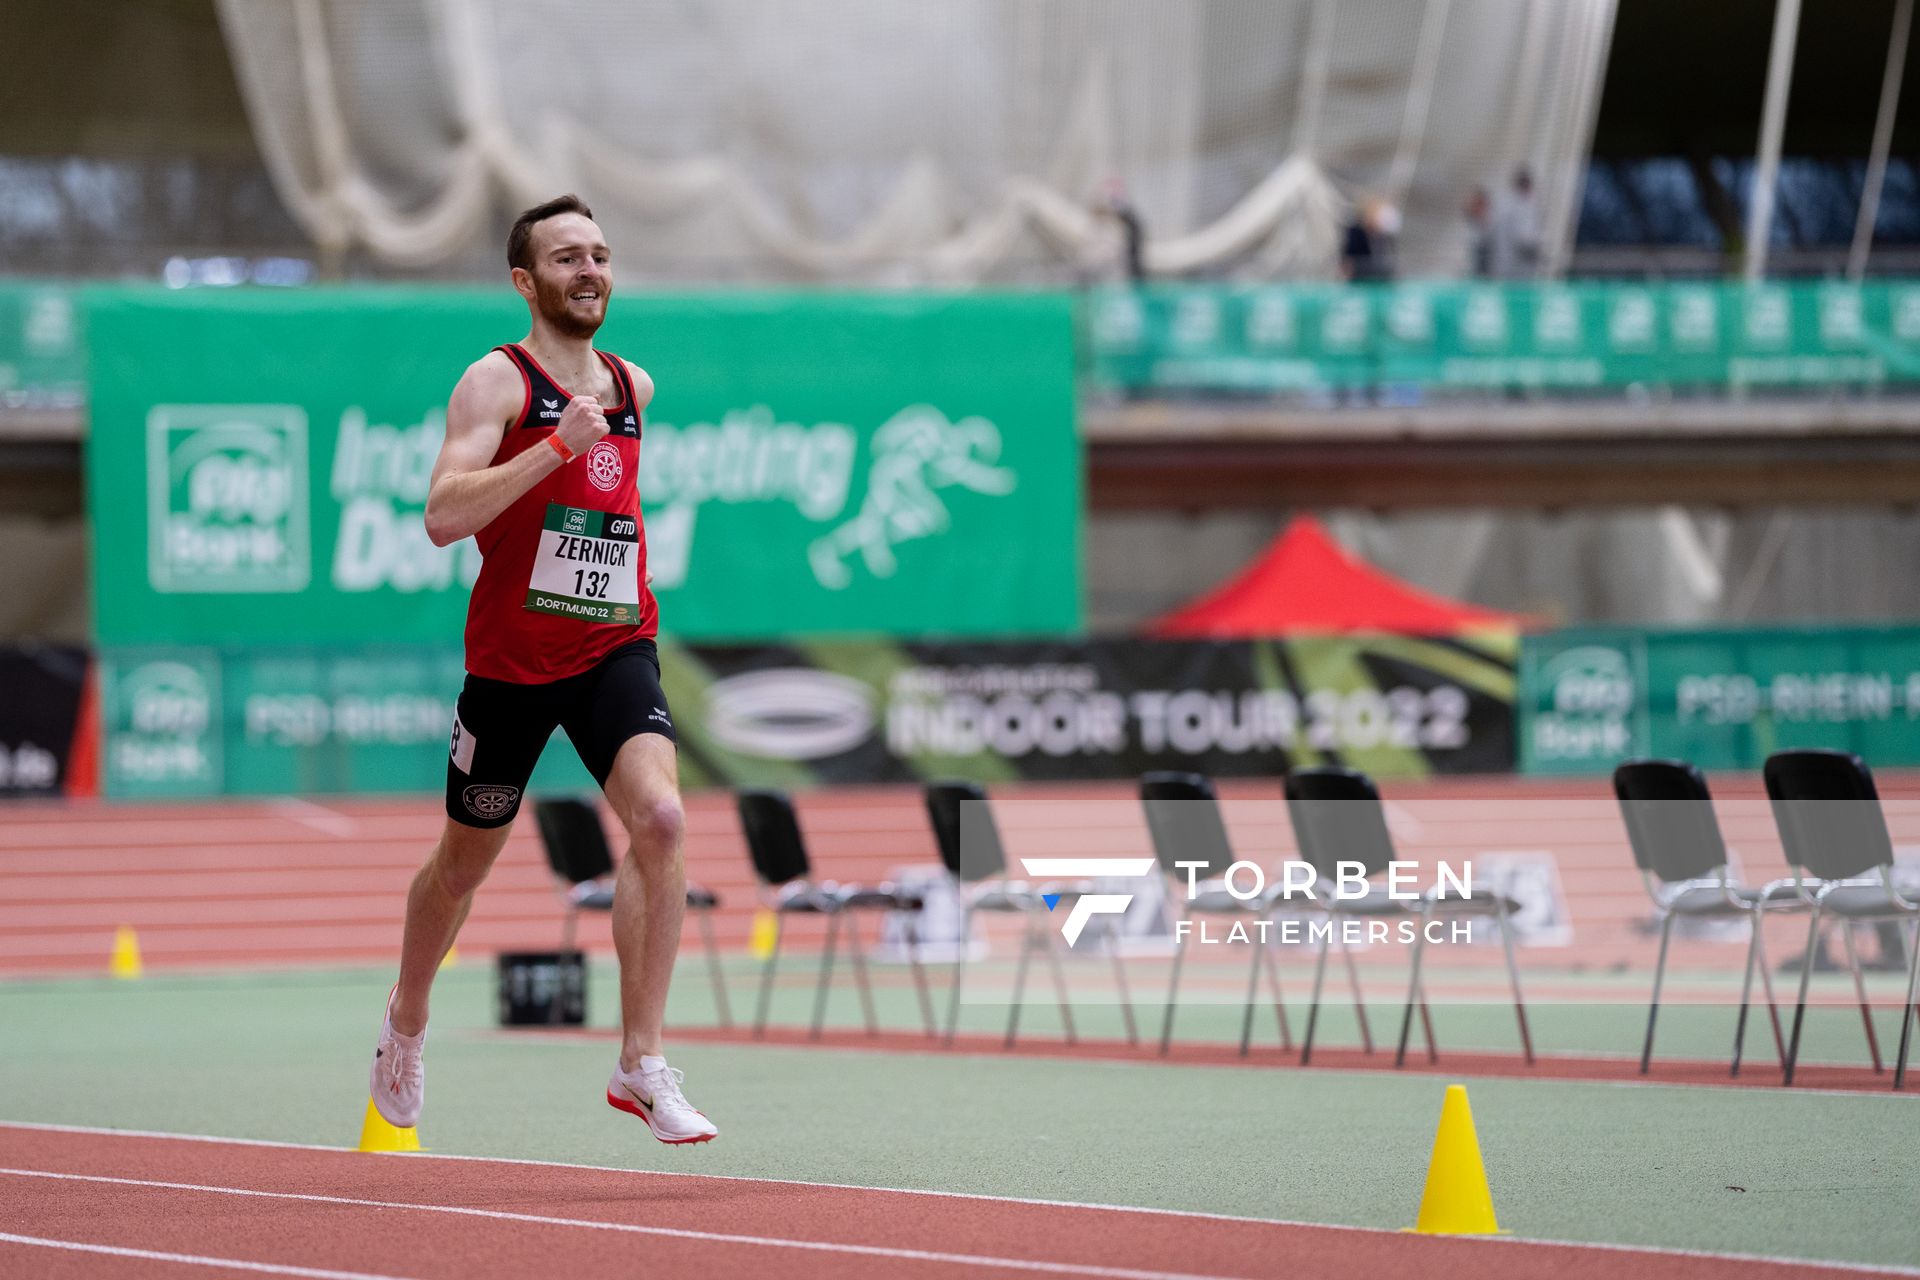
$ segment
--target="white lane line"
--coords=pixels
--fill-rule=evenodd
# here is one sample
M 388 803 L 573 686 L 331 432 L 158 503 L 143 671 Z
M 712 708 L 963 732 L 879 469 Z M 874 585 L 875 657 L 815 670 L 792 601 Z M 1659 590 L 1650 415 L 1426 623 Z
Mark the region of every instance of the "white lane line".
M 1224 1276 L 1158 1271 L 958 1253 L 703 1231 L 455 1206 L 258 1190 L 211 1185 L 6 1168 L 0 1168 L 0 1175 L 344 1206 L 407 1210 L 539 1225 L 606 1231 L 716 1243 L 883 1258 L 1058 1275 L 1098 1277 L 1102 1280 L 1233 1280 Z M 303 1272 L 312 1275 L 347 1275 L 335 1272 Z
M 178 1263 L 220 1269 L 309 1278 L 313 1280 L 401 1280 L 401 1278 L 372 1273 L 332 1270 L 167 1252 L 38 1237 L 0 1232 L 0 1243 L 6 1243 L 144 1260 Z
M 1391 1229 L 1308 1223 L 1236 1214 L 912 1188 L 899 1188 L 781 1178 L 701 1173 L 683 1170 L 650 1170 L 512 1157 L 421 1151 L 398 1157 L 410 1160 L 447 1160 L 610 1173 L 639 1178 L 691 1178 L 707 1180 L 1006 1203 L 1045 1207 L 1282 1226 L 1321 1226 L 1325 1229 L 1395 1234 Z M 122 1137 L 334 1153 L 357 1154 L 357 1148 L 269 1140 L 38 1122 L 0 1120 L 0 1128 L 112 1137 Z
M 1071 1209 L 1401 1237 L 1405 1233 L 1398 1229 L 1186 1210 L 975 1193 L 666 1170 L 644 1170 L 569 1162 L 438 1152 L 416 1152 L 390 1157 L 409 1160 L 448 1160 L 612 1173 L 642 1178 L 688 1178 L 1003 1203 Z M 1521 1248 L 1533 1245 L 1820 1268 L 1847 1273 L 1920 1277 L 1920 1266 L 1865 1263 L 1669 1246 L 1506 1236 L 1497 1241 Z M 283 1141 L 48 1123 L 0 1120 L 0 1129 L 18 1129 L 112 1137 L 126 1137 L 319 1152 L 356 1154 L 358 1149 Z M 1824 1091 L 1835 1097 L 1897 1097 L 1893 1095 Z M 1619 1082 L 1601 1082 L 1625 1088 L 1658 1087 Z M 1812 1095 L 1816 1090 L 1782 1090 Z M 1906 1102 L 1920 1095 L 1905 1094 Z
M 325 834 L 340 838 L 350 838 L 358 834 L 361 826 L 354 818 L 337 810 L 297 797 L 276 798 L 269 806 L 271 812 Z

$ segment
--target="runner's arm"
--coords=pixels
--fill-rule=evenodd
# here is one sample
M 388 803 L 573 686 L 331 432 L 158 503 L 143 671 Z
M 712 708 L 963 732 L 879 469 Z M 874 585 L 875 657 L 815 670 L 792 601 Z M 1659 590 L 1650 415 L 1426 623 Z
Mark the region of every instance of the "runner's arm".
M 629 361 L 623 361 L 629 373 L 635 395 L 635 414 L 643 413 L 650 404 L 655 388 L 650 376 L 638 366 Z M 655 574 L 650 566 L 646 575 L 646 585 L 651 587 Z
M 563 462 L 553 448 L 530 448 L 498 466 L 490 465 L 509 426 L 524 406 L 525 389 L 519 372 L 504 354 L 493 351 L 468 368 L 448 400 L 446 435 L 433 470 L 424 520 L 429 538 L 436 546 L 446 546 L 476 533 Z
M 655 390 L 652 379 L 643 369 L 629 361 L 623 361 L 630 375 L 636 398 L 635 411 L 640 414 L 649 406 Z

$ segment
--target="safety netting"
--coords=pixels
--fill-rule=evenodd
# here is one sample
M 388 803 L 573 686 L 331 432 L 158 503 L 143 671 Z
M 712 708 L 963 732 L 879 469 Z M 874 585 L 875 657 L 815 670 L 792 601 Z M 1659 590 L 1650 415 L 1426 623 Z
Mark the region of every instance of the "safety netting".
M 1561 261 L 1570 233 L 1617 0 L 545 0 L 219 0 L 219 10 L 256 135 L 283 201 L 323 251 L 360 250 L 403 269 L 497 261 L 503 221 L 515 209 L 569 190 L 587 197 L 626 263 L 666 278 L 952 283 L 1109 273 L 1123 256 L 1117 194 L 1145 227 L 1145 266 L 1154 274 L 1313 278 L 1336 270 L 1343 226 L 1362 203 L 1385 200 L 1399 210 L 1398 269 L 1406 275 L 1458 272 L 1469 253 L 1462 205 L 1474 185 L 1498 185 L 1521 163 L 1536 175 L 1546 263 Z

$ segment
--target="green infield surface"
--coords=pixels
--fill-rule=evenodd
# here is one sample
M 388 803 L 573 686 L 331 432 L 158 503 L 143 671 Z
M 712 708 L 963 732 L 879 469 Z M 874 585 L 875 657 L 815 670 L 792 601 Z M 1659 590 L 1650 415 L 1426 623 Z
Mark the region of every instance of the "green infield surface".
M 701 1034 L 714 1020 L 697 962 L 683 965 L 670 1014 L 670 1061 L 685 1070 L 688 1096 L 721 1127 L 719 1141 L 694 1149 L 664 1147 L 602 1098 L 612 1058 L 613 969 L 597 963 L 591 974 L 592 1027 L 571 1032 L 498 1028 L 492 967 L 477 956 L 441 974 L 427 1048 L 428 1094 L 419 1137 L 431 1153 L 1168 1210 L 1379 1229 L 1410 1227 L 1418 1207 L 1445 1083 L 1466 1084 L 1500 1223 L 1517 1239 L 1634 1246 L 1782 1258 L 1920 1271 L 1920 1101 L 1909 1094 L 1580 1080 L 1473 1071 L 1474 1050 L 1512 1049 L 1511 1013 L 1498 1005 L 1435 1008 L 1443 1048 L 1468 1060 L 1456 1074 L 1320 1066 L 1302 1071 L 1278 1056 L 1268 1020 L 1250 1062 L 1159 1060 L 1150 1048 L 1100 1055 L 1063 1046 L 1054 1009 L 1029 1009 L 1022 1053 L 1003 1054 L 979 1033 L 949 1051 L 896 1034 L 863 1045 L 850 992 L 836 990 L 830 1035 L 819 1045 L 795 1042 L 810 991 L 783 987 L 776 1005 L 777 1042 Z M 372 969 L 0 983 L 0 1166 L 39 1125 L 226 1137 L 337 1148 L 354 1146 L 366 1103 L 368 1058 L 390 975 Z M 1642 1008 L 1545 1005 L 1536 1010 L 1535 1037 L 1557 1050 L 1634 1044 Z M 1675 1007 L 1662 1027 L 1662 1054 L 1723 1055 L 1728 1011 Z M 1860 1026 L 1829 1010 L 1809 1021 L 1809 1058 L 1851 1058 Z M 1231 1042 L 1238 1030 L 1237 1007 L 1182 1009 L 1180 1042 Z M 880 990 L 886 1026 L 913 1026 L 913 993 L 892 981 Z M 1115 1009 L 1079 1009 L 1083 1037 L 1117 1038 Z M 982 1034 L 1003 1024 L 1004 1008 L 964 1006 L 963 1027 Z M 1352 1041 L 1352 1015 L 1329 1005 L 1323 1032 L 1329 1047 Z M 748 965 L 734 969 L 735 1015 L 751 1009 Z M 1158 1034 L 1158 1007 L 1141 1002 L 1142 1035 Z M 1622 1253 L 1617 1274 L 1644 1274 Z M 1756 1057 L 1752 1076 L 1776 1079 Z M 1395 1026 L 1382 1006 L 1375 1030 Z

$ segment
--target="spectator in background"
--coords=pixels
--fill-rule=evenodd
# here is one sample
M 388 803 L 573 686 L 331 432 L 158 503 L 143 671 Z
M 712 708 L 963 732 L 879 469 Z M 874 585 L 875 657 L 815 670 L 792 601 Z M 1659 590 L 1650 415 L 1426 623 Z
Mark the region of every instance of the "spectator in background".
M 1136 285 L 1144 282 L 1146 275 L 1144 264 L 1144 224 L 1137 210 L 1127 198 L 1123 186 L 1117 182 L 1111 185 L 1107 198 L 1106 213 L 1119 225 L 1123 240 L 1125 268 L 1128 280 Z
M 1401 224 L 1399 210 L 1391 201 L 1375 196 L 1362 201 L 1355 219 L 1347 226 L 1342 245 L 1343 278 L 1356 282 L 1392 280 L 1394 273 L 1394 253 Z
M 1081 270 L 1095 283 L 1120 277 L 1135 286 L 1145 282 L 1144 249 L 1145 234 L 1143 219 L 1127 198 L 1123 184 L 1117 179 L 1108 182 L 1103 196 L 1092 204 L 1094 219 L 1092 235 L 1079 253 Z
M 1485 186 L 1475 186 L 1462 210 L 1469 225 L 1470 275 L 1484 279 L 1492 274 L 1492 240 L 1491 201 Z
M 1489 274 L 1497 279 L 1524 279 L 1538 275 L 1542 240 L 1541 221 L 1530 171 L 1523 165 L 1514 172 L 1510 188 L 1493 212 L 1489 238 Z

